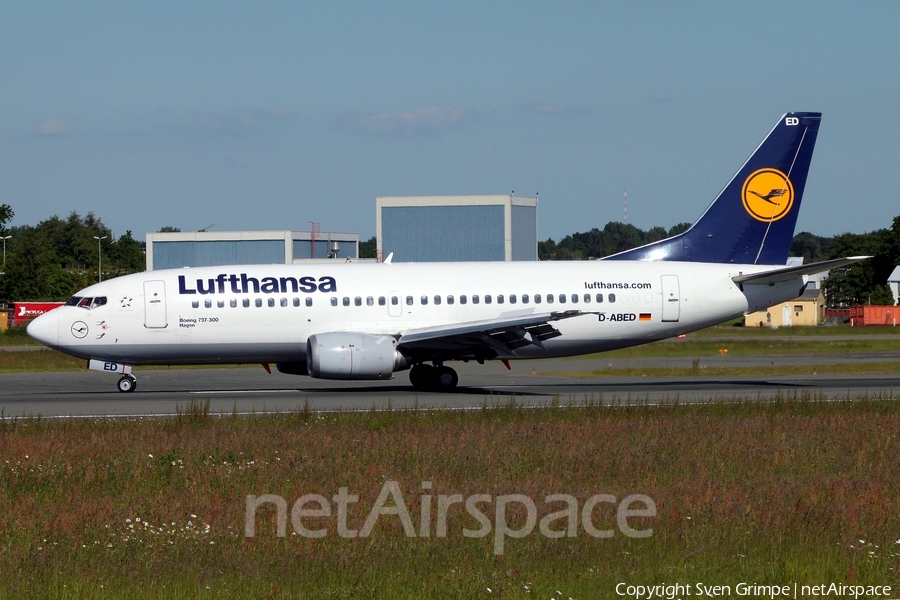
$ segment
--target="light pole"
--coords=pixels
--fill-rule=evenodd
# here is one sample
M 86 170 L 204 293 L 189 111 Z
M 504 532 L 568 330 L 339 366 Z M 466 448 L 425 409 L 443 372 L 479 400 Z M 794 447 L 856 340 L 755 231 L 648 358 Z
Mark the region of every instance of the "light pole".
M 97 237 L 99 236 L 93 236 L 98 242 L 98 282 L 102 282 L 102 263 L 101 244 L 101 240 L 107 239 L 107 236 Z
M 1 238 L 3 241 L 3 271 L 0 271 L 0 275 L 1 274 L 5 272 L 6 256 L 6 240 L 10 239 L 13 236 L 9 235 Z

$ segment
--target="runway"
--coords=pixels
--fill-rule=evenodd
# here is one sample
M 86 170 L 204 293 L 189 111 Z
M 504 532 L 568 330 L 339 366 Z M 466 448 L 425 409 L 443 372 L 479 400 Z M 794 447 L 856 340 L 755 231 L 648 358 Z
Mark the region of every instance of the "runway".
M 514 398 L 531 406 L 592 400 L 606 403 L 621 402 L 707 401 L 717 399 L 793 397 L 798 394 L 820 394 L 829 399 L 866 396 L 874 398 L 900 392 L 900 375 L 813 375 L 816 365 L 832 362 L 867 362 L 900 360 L 900 352 L 870 354 L 713 357 L 703 359 L 700 368 L 716 366 L 759 366 L 761 374 L 757 377 L 716 377 L 712 376 L 662 377 L 603 377 L 579 378 L 556 376 L 552 372 L 583 371 L 607 367 L 690 366 L 690 358 L 616 359 L 586 358 L 514 362 L 509 372 L 500 363 L 474 364 L 453 363 L 460 376 L 460 386 L 452 393 L 417 392 L 409 384 L 405 371 L 388 381 L 329 381 L 265 372 L 261 367 L 204 369 L 136 370 L 139 385 L 134 393 L 119 393 L 115 387 L 117 376 L 98 372 L 36 373 L 0 374 L 0 408 L 4 417 L 38 416 L 59 417 L 171 415 L 194 400 L 210 401 L 210 412 L 222 414 L 297 411 L 307 403 L 315 410 L 358 410 L 411 407 L 469 409 Z M 765 376 L 765 367 L 774 363 L 808 365 L 811 374 L 800 376 Z

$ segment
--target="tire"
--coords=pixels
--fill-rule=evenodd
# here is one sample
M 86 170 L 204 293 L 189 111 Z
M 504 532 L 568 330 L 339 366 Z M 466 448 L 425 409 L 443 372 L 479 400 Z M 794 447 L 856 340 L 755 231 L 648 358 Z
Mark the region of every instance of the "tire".
M 120 392 L 127 393 L 133 392 L 136 387 L 136 378 L 128 376 L 123 376 L 125 377 L 120 378 L 117 384 L 118 389 Z
M 442 366 L 435 369 L 434 378 L 433 376 L 434 388 L 438 391 L 452 391 L 457 385 L 459 380 L 458 375 L 454 369 L 444 366 Z
M 426 390 L 430 389 L 434 376 L 433 374 L 435 369 L 433 366 L 423 363 L 419 363 L 412 367 L 409 374 L 409 380 L 413 387 L 419 390 Z

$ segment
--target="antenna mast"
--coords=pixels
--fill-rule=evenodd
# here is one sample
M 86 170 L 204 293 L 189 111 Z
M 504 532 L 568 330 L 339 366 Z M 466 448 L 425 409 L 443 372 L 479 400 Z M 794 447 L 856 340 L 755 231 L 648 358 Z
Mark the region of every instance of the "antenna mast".
M 310 257 L 315 260 L 315 247 L 316 241 L 318 237 L 319 231 L 319 222 L 309 221 L 311 225 L 311 231 L 310 235 L 311 245 L 311 252 Z

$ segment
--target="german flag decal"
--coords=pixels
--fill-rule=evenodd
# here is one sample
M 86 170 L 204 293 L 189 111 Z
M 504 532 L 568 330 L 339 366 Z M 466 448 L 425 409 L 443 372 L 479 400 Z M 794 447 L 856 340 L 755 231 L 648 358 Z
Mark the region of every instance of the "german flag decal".
M 639 320 L 642 321 L 651 321 L 651 314 L 649 313 L 640 313 L 639 316 Z

